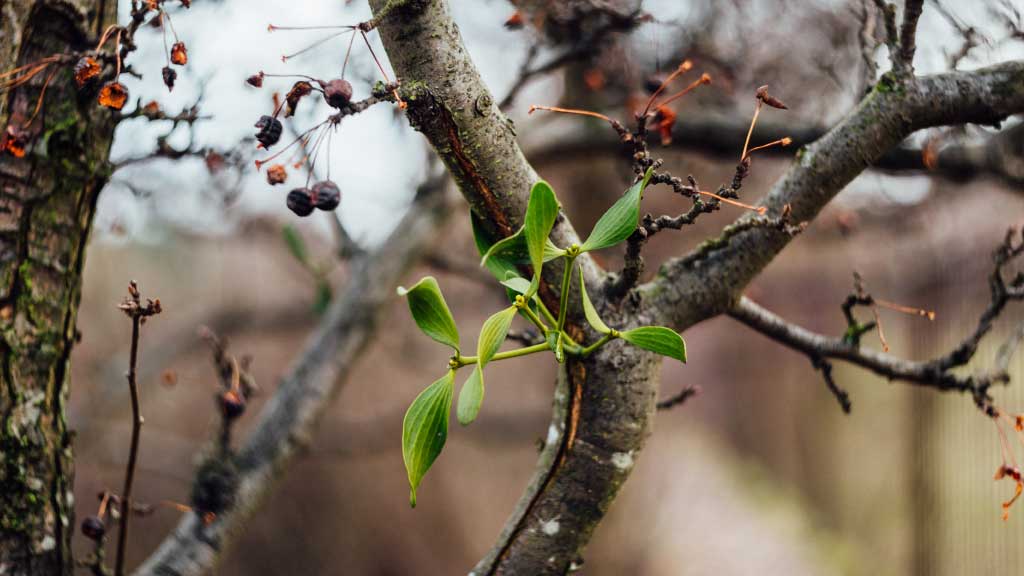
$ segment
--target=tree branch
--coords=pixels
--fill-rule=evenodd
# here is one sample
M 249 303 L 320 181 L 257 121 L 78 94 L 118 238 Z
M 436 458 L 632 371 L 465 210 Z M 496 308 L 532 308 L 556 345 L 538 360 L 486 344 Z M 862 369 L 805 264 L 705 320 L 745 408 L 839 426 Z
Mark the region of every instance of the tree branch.
M 1020 143 L 1024 138 L 1024 125 L 1020 123 L 997 133 L 978 143 L 953 143 L 939 148 L 931 164 L 926 165 L 924 150 L 905 143 L 890 149 L 871 164 L 870 168 L 896 175 L 911 173 L 925 173 L 956 181 L 965 181 L 976 177 L 989 176 L 1000 179 L 1016 190 L 1024 187 L 1024 148 Z M 671 147 L 733 161 L 742 147 L 750 122 L 739 116 L 707 111 L 700 114 L 681 117 L 676 122 Z M 623 147 L 621 140 L 612 131 L 595 133 L 574 131 L 570 136 L 551 140 L 527 150 L 528 158 L 537 165 L 545 162 L 592 158 L 597 154 L 621 158 Z M 778 121 L 768 118 L 759 121 L 753 137 L 755 142 L 768 142 L 787 137 L 792 139 L 792 146 L 767 148 L 758 155 L 780 157 L 793 157 L 795 151 L 816 141 L 828 132 L 827 127 L 808 121 Z
M 388 240 L 378 249 L 354 261 L 348 289 L 334 300 L 322 323 L 261 413 L 259 421 L 238 453 L 239 484 L 232 508 L 219 514 L 208 526 L 192 512 L 184 517 L 176 529 L 135 573 L 139 575 L 194 576 L 211 571 L 230 542 L 244 527 L 288 467 L 306 445 L 322 414 L 345 381 L 353 363 L 372 338 L 379 309 L 393 297 L 394 286 L 441 226 L 448 212 L 441 182 L 434 180 L 421 187 L 413 204 Z
M 798 222 L 811 221 L 836 194 L 860 173 L 914 131 L 939 125 L 971 123 L 996 124 L 1011 115 L 1024 111 L 1024 61 L 1013 61 L 971 72 L 955 72 L 898 82 L 884 78 L 850 115 L 824 136 L 797 155 L 796 161 L 762 201 L 770 216 L 781 214 L 787 205 L 792 209 L 791 220 Z M 655 316 L 681 329 L 728 310 L 747 284 L 789 243 L 791 235 L 772 227 L 753 227 L 731 235 L 724 241 L 708 241 L 686 256 L 665 263 L 655 280 L 638 289 L 647 309 Z M 739 219 L 731 228 L 736 228 L 752 217 L 748 215 Z

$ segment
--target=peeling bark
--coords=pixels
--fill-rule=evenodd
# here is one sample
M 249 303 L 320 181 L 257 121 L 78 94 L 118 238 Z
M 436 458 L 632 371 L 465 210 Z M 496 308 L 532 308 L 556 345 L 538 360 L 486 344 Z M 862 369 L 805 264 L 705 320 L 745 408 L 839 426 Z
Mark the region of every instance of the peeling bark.
M 69 359 L 76 332 L 75 324 L 84 255 L 98 193 L 108 178 L 107 160 L 115 122 L 111 114 L 96 107 L 93 93 L 79 94 L 69 70 L 58 69 L 46 90 L 44 104 L 30 129 L 32 145 L 23 159 L 0 154 L 0 416 L 3 420 L 0 430 L 0 573 L 7 575 L 71 574 L 74 568 L 70 547 L 73 524 L 73 485 L 72 438 L 64 417 L 69 391 Z M 7 70 L 51 55 L 89 48 L 97 25 L 114 21 L 116 5 L 101 15 L 97 1 L 13 0 L 0 3 L 0 31 L 4 39 L 0 53 L 0 69 Z M 0 116 L 5 126 L 22 125 L 31 117 L 48 70 L 0 98 Z

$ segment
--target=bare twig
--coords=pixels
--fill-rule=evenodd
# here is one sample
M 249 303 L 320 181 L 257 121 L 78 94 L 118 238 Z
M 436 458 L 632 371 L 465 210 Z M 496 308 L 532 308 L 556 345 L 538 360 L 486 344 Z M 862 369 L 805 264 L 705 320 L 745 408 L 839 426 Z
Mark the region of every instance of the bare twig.
M 147 317 L 161 313 L 160 299 L 147 301 L 146 305 L 142 304 L 139 290 L 135 281 L 130 281 L 129 286 L 129 295 L 119 307 L 132 319 L 132 330 L 129 369 L 126 375 L 129 387 L 133 418 L 129 454 L 123 488 L 119 497 L 120 503 L 120 524 L 114 576 L 123 576 L 124 570 L 125 556 L 129 534 L 132 502 L 131 498 L 139 446 L 141 429 L 144 421 L 141 412 L 137 380 L 138 347 L 141 325 Z
M 702 391 L 701 386 L 690 385 L 685 387 L 678 393 L 663 400 L 657 402 L 656 409 L 661 411 L 668 410 L 682 405 L 695 396 L 699 395 Z
M 947 354 L 926 362 L 903 360 L 887 354 L 861 348 L 856 341 L 849 338 L 831 338 L 813 333 L 789 323 L 745 297 L 741 297 L 728 314 L 757 331 L 789 347 L 807 354 L 818 369 L 822 371 L 830 388 L 843 403 L 844 395 L 831 379 L 831 369 L 823 363 L 830 358 L 843 360 L 863 367 L 892 380 L 899 380 L 943 391 L 957 391 L 970 393 L 978 407 L 986 411 L 991 408 L 991 398 L 987 392 L 993 384 L 1009 382 L 1006 359 L 1017 346 L 1016 332 L 1004 346 L 994 371 L 968 376 L 955 375 L 951 370 L 965 365 L 973 358 L 983 337 L 990 332 L 996 320 L 1010 301 L 1024 301 L 1024 273 L 1018 273 L 1008 281 L 1004 277 L 1004 268 L 1024 252 L 1024 237 L 1011 230 L 994 254 L 995 268 L 989 278 L 991 301 L 981 315 L 976 329 Z

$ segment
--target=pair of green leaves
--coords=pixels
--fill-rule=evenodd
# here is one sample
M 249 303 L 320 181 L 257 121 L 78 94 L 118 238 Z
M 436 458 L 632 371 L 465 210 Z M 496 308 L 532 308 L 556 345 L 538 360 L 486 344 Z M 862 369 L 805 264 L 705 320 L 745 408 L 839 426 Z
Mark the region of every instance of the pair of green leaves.
M 415 506 L 417 489 L 423 477 L 444 446 L 447 436 L 451 402 L 454 395 L 454 367 L 443 377 L 429 386 L 414 401 L 407 412 L 403 422 L 403 455 L 411 488 L 410 503 Z M 464 384 L 458 397 L 457 418 L 461 424 L 467 425 L 477 418 L 484 396 L 483 368 L 497 353 L 505 339 L 517 310 L 516 306 L 511 306 L 489 317 L 484 324 L 478 339 L 476 364 L 469 378 Z M 427 276 L 410 288 L 398 288 L 398 294 L 406 296 L 410 310 L 416 323 L 423 332 L 436 341 L 452 348 L 457 356 L 460 351 L 460 341 L 456 325 L 435 278 Z
M 685 341 L 679 334 L 670 328 L 658 326 L 646 326 L 620 332 L 612 329 L 601 319 L 587 293 L 583 275 L 582 265 L 579 270 L 581 296 L 585 317 L 593 329 L 602 334 L 620 338 L 640 348 L 687 363 Z
M 551 242 L 549 235 L 560 210 L 560 206 L 553 190 L 546 182 L 540 181 L 532 187 L 523 226 L 515 233 L 495 243 L 485 250 L 480 264 L 486 266 L 503 282 L 510 274 L 518 276 L 517 265 L 522 262 L 522 255 L 524 251 L 533 270 L 533 279 L 527 292 L 523 296 L 528 300 L 539 287 L 541 269 L 544 263 L 565 254 L 565 250 L 560 249 Z M 479 249 L 485 243 L 475 226 L 474 234 Z M 494 258 L 493 264 L 488 263 Z
M 483 254 L 481 264 L 485 266 L 502 282 L 510 275 L 519 276 L 517 265 L 529 261 L 535 272 L 544 263 L 566 254 L 566 250 L 556 247 L 548 236 L 559 211 L 559 205 L 551 186 L 542 181 L 533 186 L 523 226 L 515 233 L 490 246 L 482 233 L 478 219 L 471 213 L 474 236 L 478 250 Z M 653 174 L 653 168 L 647 171 L 642 180 L 634 184 L 602 216 L 595 225 L 589 237 L 580 247 L 580 252 L 602 249 L 616 245 L 627 239 L 636 229 L 639 223 L 642 195 Z

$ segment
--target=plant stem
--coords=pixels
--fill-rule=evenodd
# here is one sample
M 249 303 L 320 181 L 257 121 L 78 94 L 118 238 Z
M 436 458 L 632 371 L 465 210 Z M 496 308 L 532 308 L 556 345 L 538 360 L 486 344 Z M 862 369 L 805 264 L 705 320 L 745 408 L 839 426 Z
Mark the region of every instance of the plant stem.
M 580 352 L 580 355 L 586 357 L 594 351 L 615 337 L 613 332 L 605 334 L 598 340 L 592 344 L 583 348 Z
M 520 309 L 536 326 L 542 333 L 546 334 L 549 329 L 545 323 L 531 310 L 528 304 L 524 304 Z
M 141 414 L 136 372 L 141 318 L 140 314 L 133 314 L 132 319 L 132 329 L 129 370 L 127 375 L 133 416 L 130 444 L 130 449 L 123 488 L 120 500 L 120 523 L 115 568 L 115 576 L 123 576 L 126 550 L 132 509 L 131 495 L 133 484 L 138 452 L 141 428 L 144 421 Z
M 546 342 L 530 346 L 504 352 L 499 352 L 492 357 L 491 361 L 494 361 L 523 356 L 539 352 L 546 351 L 550 349 Z M 460 366 L 468 365 L 478 363 L 478 356 L 460 356 L 457 361 Z
M 573 264 L 576 256 L 568 254 L 565 257 L 565 261 L 560 297 L 559 314 L 556 328 L 560 331 L 563 329 L 567 314 L 568 300 L 571 283 Z

